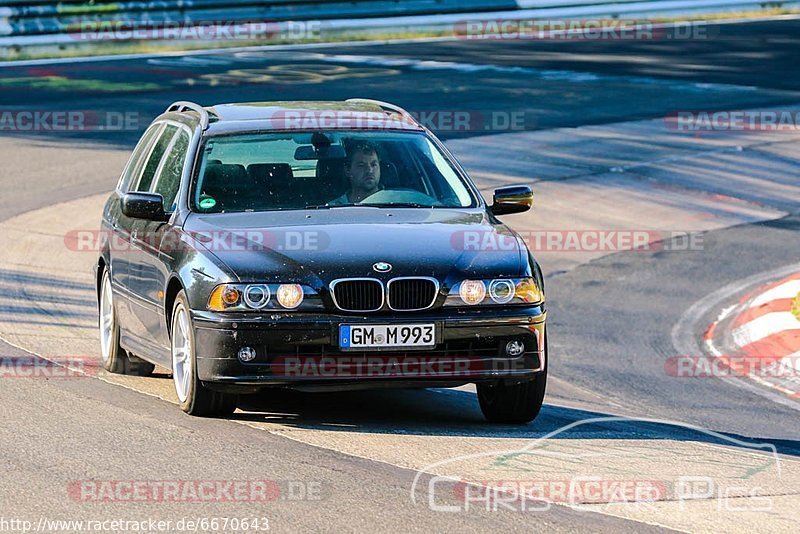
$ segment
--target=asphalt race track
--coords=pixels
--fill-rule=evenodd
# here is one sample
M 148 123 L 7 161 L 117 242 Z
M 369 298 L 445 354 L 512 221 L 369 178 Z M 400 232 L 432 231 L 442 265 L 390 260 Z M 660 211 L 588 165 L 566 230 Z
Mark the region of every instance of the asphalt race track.
M 278 393 L 248 398 L 230 421 L 189 418 L 175 406 L 169 376 L 163 372 L 152 378 L 118 377 L 92 371 L 86 379 L 0 379 L 1 516 L 31 519 L 105 519 L 267 517 L 273 530 L 365 531 L 379 524 L 393 530 L 495 530 L 682 531 L 796 530 L 796 507 L 800 494 L 800 400 L 747 380 L 674 376 L 670 362 L 682 356 L 701 357 L 704 332 L 720 313 L 779 271 L 800 272 L 800 135 L 799 131 L 678 133 L 666 119 L 681 111 L 756 110 L 800 111 L 800 77 L 795 69 L 800 48 L 800 19 L 715 25 L 705 39 L 629 42 L 444 40 L 245 50 L 88 61 L 42 61 L 0 66 L 0 111 L 80 111 L 94 127 L 73 131 L 12 131 L 1 126 L 0 283 L 0 356 L 7 362 L 30 356 L 97 358 L 96 306 L 90 269 L 95 257 L 69 248 L 64 237 L 72 229 L 96 229 L 105 193 L 113 188 L 129 152 L 148 122 L 176 99 L 203 103 L 369 97 L 396 103 L 424 117 L 464 164 L 488 199 L 497 185 L 531 182 L 538 197 L 534 211 L 506 219 L 517 230 L 646 230 L 659 236 L 647 251 L 533 250 L 546 270 L 552 378 L 542 415 L 527 428 L 484 425 L 473 389 L 318 394 Z M 531 474 L 550 483 L 576 476 L 618 477 L 672 484 L 682 476 L 710 477 L 748 488 L 730 502 L 714 492 L 642 506 L 554 505 L 538 510 L 472 508 L 444 513 L 430 503 L 458 494 L 436 475 L 473 481 Z M 163 499 L 99 502 L 75 489 L 84 481 L 249 480 L 268 480 L 280 490 L 267 502 L 170 502 Z M 547 452 L 524 466 L 482 461 L 481 455 L 506 458 L 532 444 Z M 760 508 L 747 500 L 765 495 L 771 506 Z M 683 231 L 693 233 L 696 246 L 682 246 Z M 452 127 L 454 114 L 467 118 L 467 127 Z M 448 487 L 447 497 L 431 494 L 435 487 Z

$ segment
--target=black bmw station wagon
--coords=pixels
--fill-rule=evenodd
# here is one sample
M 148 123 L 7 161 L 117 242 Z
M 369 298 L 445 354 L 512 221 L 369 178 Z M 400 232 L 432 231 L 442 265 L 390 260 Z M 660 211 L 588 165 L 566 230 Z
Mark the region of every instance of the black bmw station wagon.
M 525 423 L 535 419 L 543 403 L 547 372 L 546 313 L 542 272 L 522 240 L 496 217 L 530 209 L 533 197 L 527 185 L 496 189 L 492 205 L 487 205 L 471 180 L 440 141 L 400 107 L 378 101 L 355 99 L 344 102 L 277 102 L 217 105 L 205 108 L 190 102 L 175 102 L 144 132 L 103 212 L 102 235 L 107 236 L 96 264 L 102 363 L 109 372 L 147 375 L 157 364 L 171 370 L 180 407 L 191 415 L 216 416 L 233 413 L 240 395 L 275 387 L 318 391 L 386 387 L 455 387 L 474 382 L 482 411 L 490 422 Z

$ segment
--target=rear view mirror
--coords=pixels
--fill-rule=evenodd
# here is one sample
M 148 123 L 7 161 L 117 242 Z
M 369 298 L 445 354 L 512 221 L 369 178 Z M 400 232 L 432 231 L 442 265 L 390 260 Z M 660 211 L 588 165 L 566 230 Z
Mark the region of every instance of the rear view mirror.
M 131 192 L 123 195 L 121 201 L 121 207 L 123 214 L 131 218 L 141 219 L 153 221 L 166 221 L 167 219 L 163 207 L 163 197 L 159 194 L 139 192 Z
M 333 145 L 316 147 L 312 145 L 305 145 L 297 148 L 295 152 L 294 159 L 298 161 L 307 160 L 332 159 L 338 159 L 345 158 L 345 151 L 342 145 Z
M 501 215 L 525 212 L 532 208 L 533 202 L 533 192 L 529 186 L 510 186 L 497 189 L 494 192 L 493 204 L 490 209 L 493 214 L 497 215 Z

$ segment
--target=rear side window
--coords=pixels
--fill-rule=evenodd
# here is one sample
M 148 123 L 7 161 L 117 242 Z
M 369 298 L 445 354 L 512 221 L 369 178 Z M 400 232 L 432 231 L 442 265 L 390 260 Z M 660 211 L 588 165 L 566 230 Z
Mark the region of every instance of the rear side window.
M 121 177 L 117 187 L 120 191 L 127 192 L 133 178 L 141 167 L 142 161 L 148 152 L 150 146 L 153 139 L 161 128 L 163 124 L 154 124 L 146 131 L 138 143 L 129 159 L 126 167 Z
M 170 149 L 162 164 L 160 172 L 153 186 L 153 192 L 161 194 L 164 200 L 164 208 L 166 212 L 170 212 L 174 211 L 175 207 L 174 203 L 179 189 L 184 164 L 190 140 L 190 136 L 186 131 L 181 129 L 174 138 Z
M 158 139 L 146 163 L 138 184 L 135 190 L 142 192 L 149 191 L 151 186 L 160 162 L 166 151 L 178 127 L 172 125 L 168 125 Z

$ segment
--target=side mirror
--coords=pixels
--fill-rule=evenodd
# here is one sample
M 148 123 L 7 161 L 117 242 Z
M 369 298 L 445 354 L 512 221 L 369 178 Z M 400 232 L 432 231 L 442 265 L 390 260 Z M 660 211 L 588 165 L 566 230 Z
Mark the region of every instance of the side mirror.
M 166 221 L 167 217 L 164 211 L 162 195 L 158 194 L 139 192 L 131 192 L 123 195 L 121 201 L 121 211 L 128 217 L 153 221 Z
M 493 196 L 493 204 L 489 210 L 495 215 L 501 215 L 525 212 L 532 208 L 533 202 L 533 192 L 529 186 L 511 186 L 500 188 L 495 190 Z

